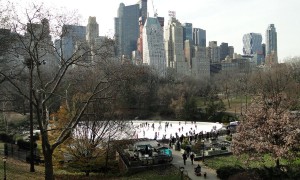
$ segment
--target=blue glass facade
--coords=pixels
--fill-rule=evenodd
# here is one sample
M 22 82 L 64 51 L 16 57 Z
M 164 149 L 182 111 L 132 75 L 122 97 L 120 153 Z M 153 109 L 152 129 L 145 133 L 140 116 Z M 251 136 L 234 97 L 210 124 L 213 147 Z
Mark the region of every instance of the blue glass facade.
M 262 35 L 258 33 L 248 33 L 243 36 L 243 52 L 245 55 L 262 54 L 263 54 L 262 49 Z
M 193 42 L 193 28 L 192 23 L 184 23 L 183 26 L 183 39 L 184 41 L 186 40 L 190 40 L 188 41 Z
M 264 62 L 264 52 L 262 42 L 262 35 L 259 33 L 248 33 L 243 36 L 243 51 L 244 55 L 252 55 L 253 57 L 253 59 L 255 59 L 258 66 Z
M 276 29 L 274 25 L 275 24 L 270 24 L 267 29 L 266 34 L 266 55 L 268 55 L 272 53 L 273 50 L 277 55 L 277 34 Z
M 142 19 L 142 24 L 144 25 L 145 22 L 147 17 L 148 12 L 147 11 L 147 0 L 140 0 L 139 4 L 140 8 L 140 14 L 139 14 Z
M 137 49 L 137 42 L 140 34 L 139 33 L 139 20 L 140 18 L 142 22 L 142 26 L 144 24 L 147 18 L 147 0 L 140 0 L 137 4 L 126 6 L 122 2 L 120 5 L 118 11 L 118 15 L 115 19 L 115 36 L 118 47 L 117 54 L 120 56 L 124 55 L 127 57 L 131 57 L 132 51 L 138 50 Z
M 84 41 L 86 37 L 86 27 L 84 26 L 68 25 L 64 25 L 63 28 L 63 36 L 61 39 L 61 47 L 59 47 L 57 48 L 61 48 L 60 56 L 62 53 L 62 57 L 65 59 L 68 59 L 72 57 L 73 53 L 75 48 L 76 42 L 80 41 Z M 55 45 L 58 46 L 60 46 L 60 43 L 59 43 Z
M 206 47 L 206 30 L 204 30 L 200 28 L 193 28 L 193 39 L 194 45 L 204 47 Z

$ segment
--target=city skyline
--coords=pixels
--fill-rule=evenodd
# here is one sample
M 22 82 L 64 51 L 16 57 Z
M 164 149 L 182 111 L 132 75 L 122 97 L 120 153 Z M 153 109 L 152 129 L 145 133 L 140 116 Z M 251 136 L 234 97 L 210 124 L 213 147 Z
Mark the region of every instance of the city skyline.
M 227 0 L 188 0 L 184 1 L 176 0 L 169 1 L 165 0 L 153 0 L 154 9 L 157 10 L 158 16 L 165 17 L 165 23 L 169 20 L 168 15 L 168 11 L 175 11 L 177 19 L 182 23 L 192 23 L 194 28 L 200 28 L 206 30 L 206 47 L 210 41 L 217 41 L 219 46 L 223 41 L 234 47 L 236 53 L 242 54 L 243 50 L 243 35 L 249 33 L 261 33 L 263 38 L 262 42 L 265 43 L 265 33 L 269 24 L 274 24 L 277 32 L 278 46 L 278 52 L 279 62 L 283 62 L 285 58 L 296 56 L 300 56 L 300 48 L 298 45 L 300 38 L 296 36 L 300 29 L 300 25 L 294 22 L 295 18 L 300 17 L 300 13 L 297 9 L 300 5 L 300 1 L 294 0 L 280 1 L 282 0 L 253 0 L 249 1 Z M 48 2 L 44 0 L 37 0 L 34 2 L 43 2 L 47 5 L 58 7 L 67 7 L 68 10 L 77 9 L 82 18 L 81 24 L 86 25 L 89 16 L 95 16 L 99 24 L 99 35 L 113 36 L 114 32 L 114 18 L 117 17 L 117 11 L 120 3 L 124 3 L 126 6 L 136 4 L 139 0 L 112 0 L 102 3 L 90 0 L 85 1 L 55 0 Z M 153 11 L 152 0 L 148 0 L 148 8 L 149 16 L 153 17 Z M 33 2 L 30 0 L 24 0 L 23 3 Z M 21 3 L 16 0 L 11 1 Z

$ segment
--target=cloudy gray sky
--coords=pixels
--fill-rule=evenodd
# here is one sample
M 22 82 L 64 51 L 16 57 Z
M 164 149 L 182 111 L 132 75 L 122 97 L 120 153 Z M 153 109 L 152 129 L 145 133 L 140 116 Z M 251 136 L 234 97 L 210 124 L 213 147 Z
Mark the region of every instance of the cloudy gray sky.
M 235 52 L 242 53 L 242 38 L 244 34 L 252 32 L 261 33 L 263 37 L 263 43 L 265 40 L 265 32 L 269 24 L 274 23 L 277 31 L 278 45 L 278 55 L 281 62 L 287 57 L 300 56 L 300 35 L 300 25 L 299 21 L 300 15 L 300 0 L 153 0 L 154 9 L 157 9 L 158 15 L 165 17 L 165 20 L 168 20 L 168 10 L 176 11 L 176 18 L 182 23 L 188 22 L 193 23 L 193 27 L 205 29 L 207 33 L 207 42 L 215 40 L 219 43 L 226 42 L 235 47 Z M 42 1 L 48 4 L 56 6 L 65 7 L 69 9 L 77 9 L 82 16 L 82 24 L 86 25 L 89 16 L 96 16 L 100 29 L 100 35 L 112 35 L 114 32 L 114 19 L 117 15 L 117 9 L 122 1 L 126 6 L 134 4 L 139 0 L 83 0 L 79 1 L 75 0 L 53 0 L 49 1 L 43 0 L 35 0 Z M 148 7 L 149 15 L 153 17 L 153 11 L 152 0 L 148 0 Z M 22 2 L 27 2 L 31 0 L 22 0 Z

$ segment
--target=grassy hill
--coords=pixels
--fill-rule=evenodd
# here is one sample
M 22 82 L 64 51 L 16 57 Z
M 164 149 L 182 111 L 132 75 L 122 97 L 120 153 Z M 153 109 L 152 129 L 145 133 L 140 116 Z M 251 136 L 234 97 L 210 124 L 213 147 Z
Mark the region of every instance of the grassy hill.
M 176 180 L 180 177 L 179 170 L 174 167 L 175 166 L 171 166 L 164 169 L 158 169 L 156 170 L 152 169 L 142 172 L 128 176 L 119 176 L 115 174 L 104 175 L 102 174 L 91 174 L 90 177 L 87 177 L 82 173 L 77 172 L 75 173 L 66 172 L 65 170 L 61 169 L 55 169 L 56 179 L 63 180 L 70 180 L 68 179 L 77 180 L 96 180 L 100 179 L 105 180 L 154 180 L 152 179 L 159 180 L 166 180 L 164 179 L 172 180 Z M 29 172 L 30 165 L 24 162 L 17 160 L 8 157 L 6 164 L 6 175 L 7 179 L 22 180 L 44 180 L 44 165 L 35 165 L 35 172 Z M 3 163 L 0 163 L 0 178 L 4 178 L 4 167 Z
M 44 178 L 44 167 L 42 166 L 35 166 L 35 172 L 29 172 L 30 167 L 29 164 L 26 163 L 21 161 L 12 159 L 13 158 L 8 157 L 7 159 L 6 166 L 6 173 L 7 179 L 21 180 L 33 180 L 31 179 L 39 180 L 43 180 Z M 2 161 L 0 164 L 0 178 L 4 177 L 4 165 Z

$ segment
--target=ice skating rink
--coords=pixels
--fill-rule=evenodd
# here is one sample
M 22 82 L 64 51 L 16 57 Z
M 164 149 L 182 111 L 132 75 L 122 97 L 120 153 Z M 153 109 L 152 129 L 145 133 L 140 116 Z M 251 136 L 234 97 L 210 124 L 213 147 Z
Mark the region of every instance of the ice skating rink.
M 209 132 L 216 131 L 222 128 L 223 126 L 222 124 L 218 123 L 201 122 L 181 121 L 161 121 L 140 120 L 136 121 L 132 121 L 133 130 L 133 134 L 132 138 L 145 138 L 154 139 L 156 135 L 156 139 L 170 139 L 171 136 L 175 136 L 175 133 L 177 133 L 179 137 L 183 134 L 185 136 L 187 135 L 200 133 L 201 131 L 204 133 Z

